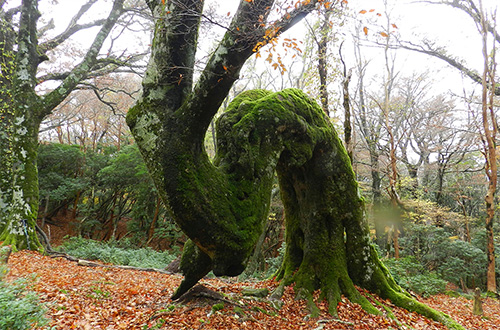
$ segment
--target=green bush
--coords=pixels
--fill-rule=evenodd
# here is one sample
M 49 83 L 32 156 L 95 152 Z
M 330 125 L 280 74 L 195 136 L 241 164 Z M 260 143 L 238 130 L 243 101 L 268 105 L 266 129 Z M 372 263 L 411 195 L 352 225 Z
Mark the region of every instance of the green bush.
M 84 163 L 85 156 L 79 145 L 69 145 L 52 143 L 50 144 L 42 144 L 39 146 L 38 159 L 39 186 L 41 199 L 50 196 L 50 203 L 73 199 L 78 191 L 85 189 L 88 185 L 88 179 L 79 175 L 82 169 Z
M 153 268 L 164 268 L 172 261 L 176 258 L 176 254 L 167 251 L 159 252 L 149 248 L 137 248 L 131 245 L 130 241 L 126 240 L 103 242 L 76 237 L 71 237 L 62 244 L 59 248 L 61 251 L 78 258 L 93 260 L 99 260 L 103 262 L 121 265 L 126 265 L 138 267 Z
M 17 281 L 10 284 L 0 281 L 0 329 L 11 330 L 18 330 L 31 329 L 36 326 L 38 327 L 46 324 L 48 320 L 44 317 L 46 310 L 40 303 L 36 294 L 27 290 L 27 285 L 26 281 Z
M 384 263 L 388 268 L 390 272 L 398 284 L 405 289 L 416 293 L 425 297 L 445 292 L 445 289 L 447 281 L 443 280 L 437 273 L 428 271 L 413 257 L 404 257 L 406 258 L 394 259 L 388 259 L 384 260 Z
M 286 243 L 282 242 L 281 246 L 278 249 L 278 255 L 275 257 L 266 259 L 267 269 L 263 274 L 263 278 L 269 278 L 273 276 L 277 273 L 280 268 L 282 264 L 286 249 Z
M 439 274 L 442 279 L 460 286 L 464 283 L 469 287 L 484 287 L 484 283 L 487 261 L 485 251 L 474 244 L 477 240 L 476 239 L 471 243 L 458 239 L 448 227 L 443 228 L 426 225 L 409 223 L 405 225 L 405 236 L 400 238 L 401 256 L 406 257 L 411 256 L 415 262 L 424 266 L 426 270 L 435 271 Z

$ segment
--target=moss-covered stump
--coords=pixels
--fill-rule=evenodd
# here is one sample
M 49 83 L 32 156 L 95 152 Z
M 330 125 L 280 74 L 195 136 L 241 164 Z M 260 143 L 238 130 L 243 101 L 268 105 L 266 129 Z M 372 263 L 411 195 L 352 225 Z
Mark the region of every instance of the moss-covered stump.
M 260 90 L 248 91 L 237 96 L 217 122 L 217 153 L 213 162 L 208 159 L 203 147 L 203 135 L 196 134 L 191 120 L 182 109 L 170 114 L 156 114 L 163 124 L 157 125 L 161 139 L 151 139 L 151 132 L 144 129 L 159 121 L 150 112 L 142 112 L 147 105 L 139 103 L 128 115 L 128 122 L 149 166 L 158 188 L 177 222 L 190 239 L 184 250 L 180 266 L 185 278 L 173 297 L 178 298 L 211 270 L 217 275 L 237 275 L 242 272 L 264 228 L 269 208 L 273 176 L 277 171 L 286 217 L 286 250 L 283 264 L 277 274 L 277 279 L 282 281 L 274 297 L 287 285 L 294 283 L 298 297 L 307 299 L 313 316 L 319 312 L 312 299 L 313 291 L 321 289 L 321 297 L 328 300 L 331 314 L 336 314 L 336 307 L 343 294 L 369 311 L 378 314 L 377 309 L 354 288 L 358 285 L 391 300 L 397 305 L 422 314 L 456 329 L 462 329 L 452 319 L 416 301 L 402 291 L 380 261 L 370 242 L 368 226 L 364 214 L 364 204 L 347 153 L 333 127 L 319 106 L 299 89 L 288 89 L 277 93 Z M 146 144 L 159 141 L 169 141 L 153 147 Z

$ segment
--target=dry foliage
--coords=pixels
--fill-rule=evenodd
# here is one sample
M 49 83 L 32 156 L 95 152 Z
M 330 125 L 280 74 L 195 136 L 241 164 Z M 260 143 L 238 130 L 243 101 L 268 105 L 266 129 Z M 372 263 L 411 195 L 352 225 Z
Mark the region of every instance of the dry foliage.
M 250 282 L 237 282 L 232 279 L 205 279 L 200 282 L 206 287 L 223 294 L 222 300 L 215 300 L 216 295 L 204 295 L 184 304 L 175 304 L 169 298 L 181 280 L 181 276 L 112 268 L 78 266 L 75 262 L 60 258 L 52 258 L 28 251 L 22 251 L 11 255 L 9 262 L 10 271 L 8 280 L 36 275 L 33 288 L 48 307 L 50 320 L 49 328 L 55 326 L 59 329 L 261 329 L 419 329 L 425 330 L 446 329 L 442 325 L 418 315 L 396 307 L 386 301 L 382 302 L 392 310 L 398 321 L 382 316 L 371 315 L 345 299 L 338 306 L 339 319 L 328 316 L 326 304 L 319 304 L 323 314 L 317 319 L 308 319 L 305 302 L 294 300 L 293 289 L 287 288 L 283 298 L 284 306 L 279 310 L 274 309 L 269 301 L 241 296 L 242 288 L 249 287 L 274 289 L 277 285 L 274 281 Z M 422 301 L 437 309 L 448 313 L 468 329 L 500 329 L 500 302 L 488 298 L 483 301 L 484 317 L 472 315 L 473 301 L 462 298 L 452 298 L 442 294 Z

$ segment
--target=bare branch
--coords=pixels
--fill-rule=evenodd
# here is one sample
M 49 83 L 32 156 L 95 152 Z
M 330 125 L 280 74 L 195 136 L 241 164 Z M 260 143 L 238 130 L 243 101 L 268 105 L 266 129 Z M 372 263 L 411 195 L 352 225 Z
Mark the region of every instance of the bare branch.
M 409 42 L 401 42 L 397 45 L 391 47 L 396 48 L 401 48 L 417 52 L 441 59 L 453 67 L 454 67 L 463 73 L 470 78 L 476 83 L 481 84 L 482 78 L 478 73 L 467 67 L 458 59 L 454 58 L 449 55 L 441 48 L 434 48 L 434 46 L 431 42 L 424 40 L 423 45 L 419 45 Z M 495 89 L 495 95 L 500 95 L 500 87 L 496 86 Z
M 123 4 L 124 0 L 115 0 L 110 13 L 108 17 L 98 33 L 83 60 L 79 65 L 75 66 L 68 76 L 64 80 L 61 85 L 44 97 L 44 109 L 40 109 L 40 119 L 47 115 L 83 80 L 88 76 L 89 71 L 93 68 L 96 63 L 99 52 L 104 42 L 108 36 L 116 22 L 123 12 Z M 97 0 L 91 0 L 90 3 Z
M 40 44 L 39 48 L 40 52 L 46 53 L 46 52 L 55 48 L 60 45 L 69 38 L 77 32 L 86 29 L 102 25 L 106 20 L 102 19 L 90 23 L 82 24 L 76 24 L 69 27 L 62 33 L 56 37 L 50 40 Z

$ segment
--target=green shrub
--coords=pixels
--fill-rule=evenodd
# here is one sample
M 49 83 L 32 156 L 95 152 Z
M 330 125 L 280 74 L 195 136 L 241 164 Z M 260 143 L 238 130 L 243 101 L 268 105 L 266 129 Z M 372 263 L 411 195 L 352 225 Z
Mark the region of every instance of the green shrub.
M 264 279 L 265 278 L 270 278 L 270 277 L 275 275 L 280 268 L 283 262 L 284 255 L 286 250 L 286 243 L 282 242 L 281 246 L 278 249 L 278 255 L 275 257 L 266 259 L 267 269 L 263 274 Z
M 441 228 L 427 225 L 417 224 L 405 224 L 405 236 L 400 238 L 401 255 L 404 257 L 411 256 L 415 262 L 424 266 L 426 270 L 437 271 L 442 279 L 460 286 L 464 283 L 469 287 L 484 287 L 485 283 L 485 274 L 487 262 L 485 251 L 474 244 L 477 240 L 476 239 L 471 243 L 461 240 L 451 232 L 449 228 Z
M 437 294 L 445 292 L 447 282 L 439 277 L 435 272 L 429 272 L 425 274 L 419 274 L 412 277 L 408 278 L 409 284 L 408 288 L 413 291 L 424 297 L 426 297 Z
M 447 281 L 443 280 L 437 273 L 428 271 L 413 257 L 404 257 L 406 258 L 394 259 L 388 259 L 384 260 L 384 263 L 387 267 L 398 284 L 405 289 L 416 293 L 425 297 L 445 292 L 445 289 Z
M 11 330 L 18 330 L 31 329 L 36 326 L 38 327 L 46 324 L 47 320 L 45 317 L 45 308 L 40 304 L 36 294 L 28 291 L 26 281 L 17 281 L 10 284 L 0 281 L 0 329 Z
M 77 258 L 93 260 L 99 260 L 103 262 L 121 265 L 126 265 L 138 267 L 153 268 L 164 268 L 172 261 L 176 258 L 176 254 L 167 251 L 159 252 L 149 248 L 137 248 L 132 246 L 128 240 L 103 242 L 75 237 L 71 237 L 58 248 L 62 251 Z

